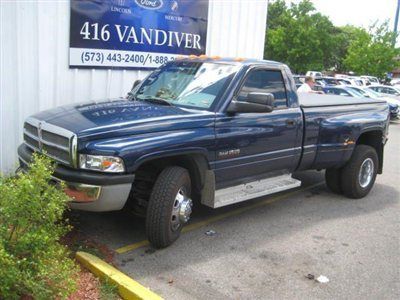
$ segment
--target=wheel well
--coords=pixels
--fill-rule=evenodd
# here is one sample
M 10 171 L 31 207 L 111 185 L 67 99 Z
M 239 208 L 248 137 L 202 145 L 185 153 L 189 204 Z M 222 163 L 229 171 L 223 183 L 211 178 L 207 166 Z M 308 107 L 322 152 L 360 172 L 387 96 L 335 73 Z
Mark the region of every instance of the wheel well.
M 135 172 L 135 180 L 133 184 L 128 202 L 129 207 L 133 208 L 136 213 L 143 214 L 147 207 L 147 202 L 150 196 L 152 188 L 158 176 L 162 170 L 169 166 L 179 166 L 187 169 L 190 175 L 192 188 L 192 196 L 193 200 L 200 200 L 201 194 L 201 190 L 203 187 L 205 179 L 205 173 L 209 168 L 208 161 L 204 155 L 198 154 L 184 154 L 186 155 L 181 155 L 159 158 L 148 161 L 145 162 L 138 167 Z
M 377 153 L 379 162 L 378 173 L 380 174 L 382 173 L 383 165 L 383 150 L 384 146 L 382 142 L 383 135 L 382 131 L 376 130 L 372 131 L 369 131 L 364 133 L 360 135 L 356 143 L 357 144 L 369 145 L 375 149 Z

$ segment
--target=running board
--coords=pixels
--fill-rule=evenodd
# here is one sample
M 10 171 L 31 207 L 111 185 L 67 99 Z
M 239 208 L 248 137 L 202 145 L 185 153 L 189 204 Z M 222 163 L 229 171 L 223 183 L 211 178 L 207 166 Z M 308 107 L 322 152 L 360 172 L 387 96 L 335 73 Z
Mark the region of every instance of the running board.
M 215 196 L 213 202 L 209 201 L 202 201 L 202 204 L 206 205 L 213 208 L 217 208 L 259 197 L 279 192 L 297 187 L 301 185 L 301 181 L 296 179 L 292 178 L 290 174 L 286 174 L 275 177 L 259 180 L 222 189 L 215 191 Z

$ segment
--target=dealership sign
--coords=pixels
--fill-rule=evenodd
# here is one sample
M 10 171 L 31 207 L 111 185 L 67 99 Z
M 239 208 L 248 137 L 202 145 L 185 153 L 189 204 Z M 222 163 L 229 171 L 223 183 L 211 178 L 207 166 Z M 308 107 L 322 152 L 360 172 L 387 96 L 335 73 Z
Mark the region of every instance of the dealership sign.
M 208 0 L 71 0 L 70 43 L 70 67 L 109 68 L 154 68 L 181 55 L 196 55 L 205 54 L 207 30 Z

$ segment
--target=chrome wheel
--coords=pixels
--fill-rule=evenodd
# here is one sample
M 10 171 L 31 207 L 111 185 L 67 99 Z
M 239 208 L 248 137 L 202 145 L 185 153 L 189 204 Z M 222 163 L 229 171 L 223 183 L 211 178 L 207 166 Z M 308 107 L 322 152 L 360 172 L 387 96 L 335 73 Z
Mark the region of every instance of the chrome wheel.
M 360 186 L 363 188 L 366 188 L 371 182 L 373 177 L 374 171 L 374 163 L 372 159 L 370 158 L 366 158 L 361 165 L 359 172 L 358 178 Z
M 174 231 L 178 230 L 182 225 L 189 221 L 191 213 L 192 213 L 192 200 L 188 197 L 187 197 L 185 192 L 183 188 L 181 188 L 176 195 L 172 210 L 171 221 L 171 230 Z

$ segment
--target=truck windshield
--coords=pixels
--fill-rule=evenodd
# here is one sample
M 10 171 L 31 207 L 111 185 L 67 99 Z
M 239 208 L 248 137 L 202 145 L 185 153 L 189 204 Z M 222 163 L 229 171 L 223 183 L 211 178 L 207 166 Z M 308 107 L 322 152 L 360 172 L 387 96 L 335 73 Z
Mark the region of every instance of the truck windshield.
M 226 64 L 202 62 L 188 62 L 183 61 L 168 64 L 156 70 L 147 77 L 142 83 L 132 90 L 131 95 L 138 100 L 152 100 L 156 99 L 168 101 L 171 105 L 185 106 L 193 108 L 206 109 L 210 108 L 216 99 L 224 89 L 225 86 L 238 70 L 239 66 Z

